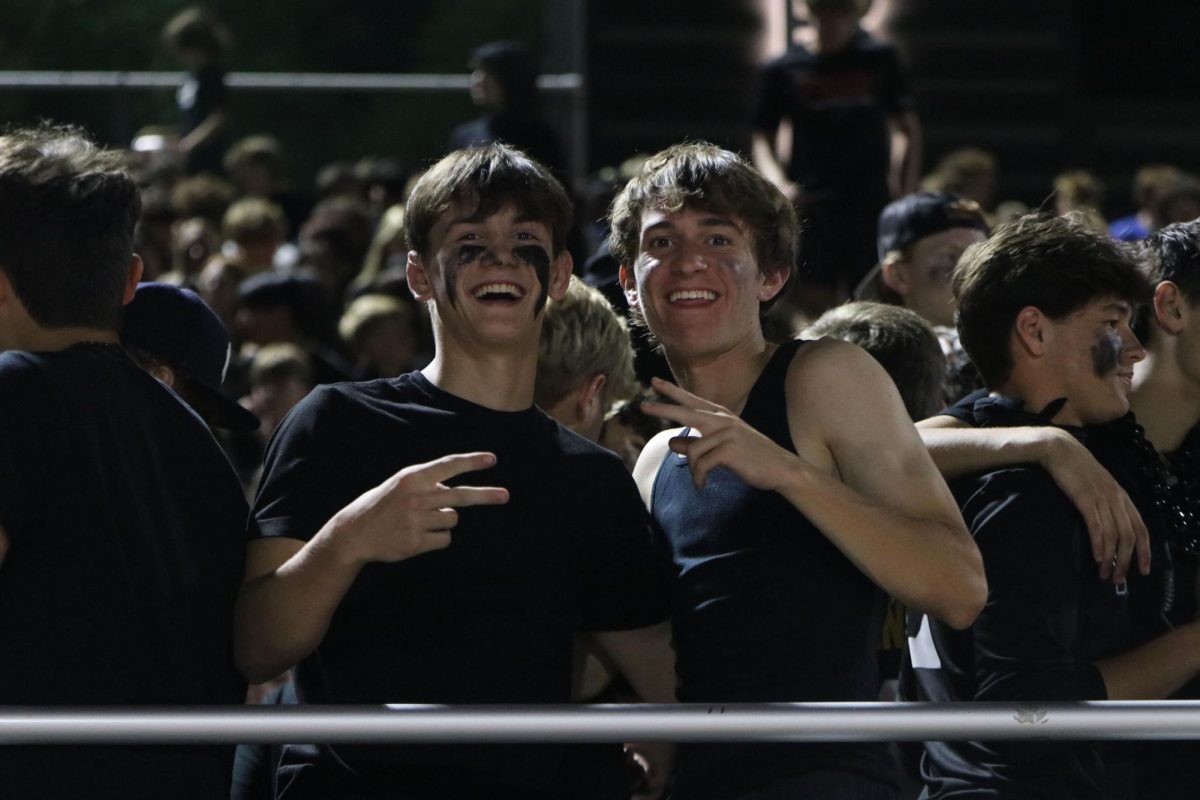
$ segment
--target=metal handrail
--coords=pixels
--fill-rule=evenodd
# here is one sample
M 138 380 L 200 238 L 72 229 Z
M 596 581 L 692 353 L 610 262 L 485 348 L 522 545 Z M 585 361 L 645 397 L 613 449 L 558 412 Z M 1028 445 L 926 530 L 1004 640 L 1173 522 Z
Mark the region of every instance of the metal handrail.
M 469 76 L 464 74 L 308 73 L 231 72 L 226 75 L 226 85 L 233 88 L 264 90 L 291 90 L 461 92 L 469 87 Z M 122 71 L 0 71 L 0 87 L 22 89 L 174 88 L 182 84 L 187 76 L 182 72 Z M 550 93 L 572 93 L 582 91 L 585 78 L 579 73 L 541 74 L 537 79 L 539 88 Z
M 252 706 L 218 707 L 61 708 L 0 706 L 0 744 L 137 744 L 322 742 L 326 743 L 597 742 L 648 741 L 695 742 L 815 742 L 961 740 L 1155 740 L 1200 739 L 1200 702 L 1187 701 L 1105 702 L 1027 704 L 979 703 L 941 704 L 917 703 L 802 703 L 710 705 L 376 706 Z

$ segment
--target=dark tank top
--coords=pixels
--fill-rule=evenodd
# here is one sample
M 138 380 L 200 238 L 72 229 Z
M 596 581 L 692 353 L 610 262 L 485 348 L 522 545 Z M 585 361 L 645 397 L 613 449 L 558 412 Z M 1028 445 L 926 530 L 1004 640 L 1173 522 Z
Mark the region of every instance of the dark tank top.
M 669 559 L 679 698 L 683 702 L 731 702 L 876 701 L 879 685 L 876 657 L 886 597 L 817 528 L 779 493 L 753 489 L 724 466 L 712 470 L 703 489 L 696 490 L 685 458 L 672 452 L 661 463 L 652 492 L 653 516 Z M 680 749 L 680 768 L 685 797 L 730 797 L 776 778 L 817 770 L 847 771 L 891 783 L 891 766 L 884 747 L 873 744 L 815 745 L 694 745 Z M 787 414 L 785 385 L 788 368 L 804 340 L 779 346 L 752 389 L 740 418 L 790 452 L 795 452 Z

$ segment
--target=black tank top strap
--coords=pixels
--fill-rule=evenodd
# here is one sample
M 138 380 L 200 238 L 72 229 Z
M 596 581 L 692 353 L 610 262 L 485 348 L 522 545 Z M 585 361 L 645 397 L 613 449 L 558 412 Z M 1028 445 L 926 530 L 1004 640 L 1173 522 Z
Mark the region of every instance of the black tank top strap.
M 779 346 L 773 354 L 750 392 L 741 416 L 743 420 L 781 446 L 790 451 L 794 451 L 788 418 L 786 403 L 781 402 L 786 396 L 786 375 L 795 355 L 801 347 L 811 340 L 791 340 Z

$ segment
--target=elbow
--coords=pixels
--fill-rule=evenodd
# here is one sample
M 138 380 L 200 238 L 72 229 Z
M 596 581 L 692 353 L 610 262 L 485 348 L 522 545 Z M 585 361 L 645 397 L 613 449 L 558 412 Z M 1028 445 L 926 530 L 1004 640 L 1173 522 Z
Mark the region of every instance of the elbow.
M 987 604 L 988 588 L 982 558 L 972 539 L 968 539 L 964 554 L 951 575 L 944 575 L 935 588 L 937 596 L 931 598 L 927 608 L 929 614 L 955 630 L 965 630 L 972 625 Z

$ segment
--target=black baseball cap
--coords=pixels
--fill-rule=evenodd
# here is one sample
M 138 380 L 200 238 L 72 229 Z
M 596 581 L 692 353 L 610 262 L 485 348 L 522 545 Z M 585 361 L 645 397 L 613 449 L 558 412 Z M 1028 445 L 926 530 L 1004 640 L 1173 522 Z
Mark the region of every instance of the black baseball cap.
M 987 235 L 990 231 L 979 203 L 948 192 L 917 192 L 893 201 L 881 213 L 878 224 L 877 247 L 879 261 L 853 292 L 856 299 L 868 300 L 881 299 L 884 289 L 881 276 L 882 262 L 888 252 L 902 250 L 924 238 L 956 228 L 976 229 Z
M 230 338 L 224 325 L 214 311 L 192 290 L 168 284 L 147 282 L 138 285 L 133 299 L 125 308 L 121 339 L 125 346 L 145 352 L 188 379 L 190 388 L 197 396 L 197 412 L 215 427 L 237 432 L 257 431 L 260 424 L 257 416 L 220 392 L 231 355 Z

